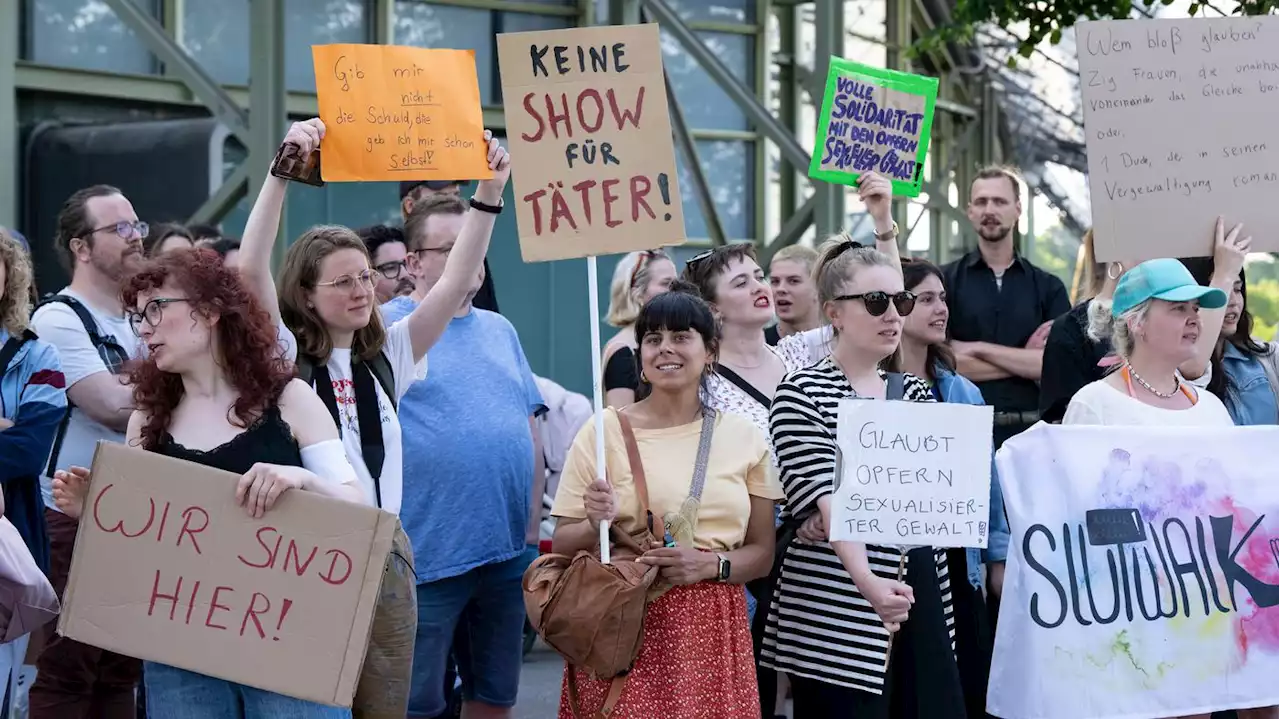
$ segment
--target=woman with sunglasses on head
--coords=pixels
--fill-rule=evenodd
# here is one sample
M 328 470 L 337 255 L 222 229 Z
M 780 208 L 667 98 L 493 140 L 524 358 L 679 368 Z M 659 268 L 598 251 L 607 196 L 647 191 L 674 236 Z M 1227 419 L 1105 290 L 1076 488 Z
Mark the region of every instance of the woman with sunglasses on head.
M 606 342 L 603 351 L 603 379 L 606 407 L 622 407 L 634 402 L 645 394 L 645 384 L 638 368 L 637 346 L 632 328 L 641 309 L 649 300 L 667 290 L 677 275 L 674 263 L 662 250 L 646 250 L 629 253 L 616 265 L 610 289 L 610 302 L 606 320 L 610 325 L 619 328 L 619 332 Z
M 965 700 L 954 652 L 952 607 L 946 552 L 922 546 L 903 554 L 895 548 L 821 541 L 786 546 L 781 573 L 770 609 L 761 663 L 790 675 L 796 719 L 852 717 L 966 717 Z M 771 434 L 786 494 L 785 517 L 807 518 L 817 511 L 829 527 L 836 458 L 837 405 L 843 398 L 935 402 L 929 384 L 918 376 L 896 373 L 903 319 L 914 311 L 916 296 L 905 289 L 899 259 L 838 236 L 823 245 L 815 275 L 824 314 L 833 331 L 832 353 L 813 366 L 788 375 L 778 387 L 771 410 Z M 892 662 L 885 671 L 890 636 L 894 634 Z M 900 562 L 906 566 L 902 581 L 897 580 Z M 888 191 L 874 201 L 888 205 Z M 815 593 L 822 595 L 821 607 L 814 605 Z
M 252 517 L 263 517 L 287 491 L 307 491 L 354 503 L 367 502 L 320 400 L 304 383 L 292 378 L 291 366 L 279 356 L 277 333 L 268 313 L 235 275 L 209 250 L 169 253 L 151 261 L 125 283 L 123 297 L 131 326 L 148 349 L 148 358 L 131 374 L 136 408 L 128 422 L 127 445 L 239 474 L 234 497 Z M 149 661 L 144 672 L 150 719 L 311 719 L 351 717 L 351 711 L 293 698 Z M 58 508 L 72 518 L 81 515 L 90 480 L 89 469 L 74 467 L 54 474 L 53 492 Z
M 706 404 L 715 410 L 739 415 L 751 421 L 766 436 L 768 432 L 768 416 L 775 389 L 785 374 L 803 367 L 807 356 L 799 345 L 788 345 L 790 351 L 769 346 L 764 331 L 774 317 L 772 290 L 756 260 L 754 245 L 747 243 L 734 243 L 705 251 L 687 261 L 681 279 L 696 287 L 713 312 L 719 333 L 718 354 L 706 383 Z M 767 602 L 772 595 L 773 584 L 766 575 L 748 587 L 748 616 L 752 623 L 756 655 L 763 637 L 763 616 L 758 611 L 758 602 Z M 785 713 L 785 707 L 778 706 L 777 695 L 785 696 L 785 686 L 779 686 L 775 672 L 762 670 L 759 690 L 763 709 L 771 716 Z

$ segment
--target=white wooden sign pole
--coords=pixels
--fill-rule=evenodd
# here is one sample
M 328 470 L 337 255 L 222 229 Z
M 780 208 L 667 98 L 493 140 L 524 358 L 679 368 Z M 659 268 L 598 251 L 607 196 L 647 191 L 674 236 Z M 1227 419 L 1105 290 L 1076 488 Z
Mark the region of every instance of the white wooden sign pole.
M 599 323 L 600 319 L 597 259 L 595 255 L 587 256 L 587 269 L 592 367 L 593 406 L 594 412 L 597 479 L 607 480 L 606 471 L 604 416 L 604 393 L 602 373 L 602 349 Z M 610 564 L 609 521 L 603 521 L 599 523 L 600 559 L 603 564 Z

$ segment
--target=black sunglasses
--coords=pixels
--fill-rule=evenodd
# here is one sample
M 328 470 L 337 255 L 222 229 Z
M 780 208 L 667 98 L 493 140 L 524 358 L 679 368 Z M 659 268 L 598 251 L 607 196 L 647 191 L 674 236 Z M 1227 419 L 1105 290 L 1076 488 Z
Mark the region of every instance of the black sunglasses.
M 911 314 L 915 306 L 917 297 L 913 292 L 905 291 L 892 294 L 881 291 L 872 291 L 864 293 L 838 296 L 834 298 L 835 301 L 858 300 L 862 301 L 869 315 L 878 317 L 886 313 L 891 301 L 899 317 L 905 317 Z

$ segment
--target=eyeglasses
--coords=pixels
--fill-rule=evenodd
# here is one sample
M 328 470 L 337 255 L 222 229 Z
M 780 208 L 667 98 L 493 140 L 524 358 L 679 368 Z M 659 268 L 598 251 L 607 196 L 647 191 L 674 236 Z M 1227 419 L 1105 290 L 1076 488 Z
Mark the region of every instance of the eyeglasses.
M 686 262 L 686 267 L 692 267 L 697 264 L 712 257 L 715 253 L 717 249 L 713 248 L 704 251 L 694 256 Z
M 393 261 L 378 265 L 374 269 L 384 277 L 389 280 L 398 279 L 407 264 L 403 261 Z
M 163 317 L 164 307 L 172 303 L 187 302 L 187 298 L 155 298 L 146 303 L 141 312 L 132 312 L 128 314 L 129 324 L 135 336 L 140 336 L 141 326 L 144 320 L 153 329 L 157 328 Z
M 873 291 L 865 293 L 837 296 L 833 301 L 861 300 L 870 316 L 878 317 L 886 313 L 891 301 L 899 316 L 905 317 L 911 314 L 916 303 L 916 295 L 908 290 L 892 294 L 881 291 Z
M 349 274 L 340 276 L 330 281 L 316 283 L 316 287 L 333 287 L 339 291 L 351 293 L 358 285 L 369 290 L 375 286 L 377 272 L 371 268 L 353 275 Z
M 450 254 L 453 248 L 453 245 L 445 247 L 438 247 L 424 248 L 409 250 L 409 253 L 419 257 L 423 253 L 433 253 L 446 256 Z
M 92 234 L 102 231 L 111 230 L 122 239 L 129 240 L 135 236 L 140 239 L 146 239 L 149 235 L 149 227 L 148 223 L 140 221 L 134 222 L 122 221 L 109 225 L 93 229 L 89 232 Z

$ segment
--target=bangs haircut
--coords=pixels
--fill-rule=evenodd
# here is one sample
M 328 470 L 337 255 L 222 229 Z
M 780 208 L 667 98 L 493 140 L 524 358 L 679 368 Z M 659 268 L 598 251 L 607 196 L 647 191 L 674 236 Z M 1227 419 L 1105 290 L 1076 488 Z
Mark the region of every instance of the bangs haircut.
M 674 332 L 693 330 L 700 335 L 708 349 L 714 353 L 717 346 L 717 333 L 715 319 L 708 305 L 698 294 L 696 287 L 684 281 L 675 281 L 669 290 L 654 297 L 641 310 L 634 325 L 636 343 L 640 345 L 647 334 L 664 330 Z

